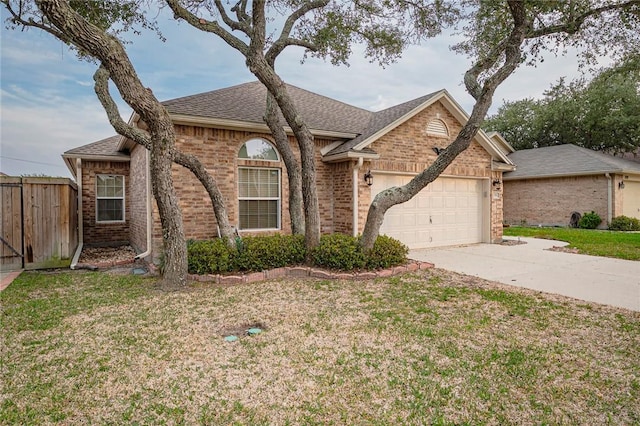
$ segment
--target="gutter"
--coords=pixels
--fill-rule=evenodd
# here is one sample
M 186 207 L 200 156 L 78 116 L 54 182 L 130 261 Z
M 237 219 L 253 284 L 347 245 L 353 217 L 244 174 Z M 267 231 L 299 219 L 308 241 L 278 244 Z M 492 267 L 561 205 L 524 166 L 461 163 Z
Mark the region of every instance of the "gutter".
M 605 173 L 605 177 L 608 179 L 607 192 L 607 223 L 610 224 L 612 220 L 612 212 L 613 208 L 612 203 L 612 188 L 613 182 L 610 173 Z
M 147 222 L 147 234 L 146 251 L 135 256 L 134 259 L 137 260 L 147 257 L 152 251 L 152 208 L 151 193 L 150 170 L 149 172 L 150 164 L 150 151 L 146 148 L 146 188 L 147 192 L 146 196 L 147 200 L 146 206 Z
M 353 212 L 353 235 L 355 238 L 358 234 L 359 226 L 358 222 L 359 212 L 359 202 L 358 195 L 359 197 L 358 184 L 358 173 L 361 168 L 363 164 L 363 157 L 359 157 L 357 162 L 353 169 L 353 180 L 352 184 L 353 196 L 353 204 L 352 208 Z
M 78 195 L 77 196 L 77 205 L 78 227 L 78 246 L 71 262 L 70 267 L 71 270 L 75 270 L 81 253 L 83 248 L 83 207 L 82 202 L 83 198 L 82 193 L 83 189 L 82 168 L 82 162 L 81 158 L 76 158 L 76 179 Z

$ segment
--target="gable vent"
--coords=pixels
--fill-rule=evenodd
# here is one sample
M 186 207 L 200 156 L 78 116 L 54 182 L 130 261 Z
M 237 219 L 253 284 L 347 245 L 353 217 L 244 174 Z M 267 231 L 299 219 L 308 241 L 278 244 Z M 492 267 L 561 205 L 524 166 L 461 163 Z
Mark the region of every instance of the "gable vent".
M 445 123 L 439 119 L 434 119 L 428 123 L 427 128 L 427 133 L 434 135 L 441 136 L 449 136 L 449 133 Z

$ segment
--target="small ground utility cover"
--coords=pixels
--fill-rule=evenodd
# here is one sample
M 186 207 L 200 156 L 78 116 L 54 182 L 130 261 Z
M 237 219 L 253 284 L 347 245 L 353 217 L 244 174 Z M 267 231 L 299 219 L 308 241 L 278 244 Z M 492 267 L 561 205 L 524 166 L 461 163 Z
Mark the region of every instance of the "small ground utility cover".
M 225 327 L 221 329 L 219 334 L 224 337 L 225 341 L 234 341 L 243 336 L 253 336 L 261 333 L 267 328 L 264 324 L 260 322 L 250 323 L 242 324 L 234 326 Z M 230 340 L 228 338 L 236 338 Z

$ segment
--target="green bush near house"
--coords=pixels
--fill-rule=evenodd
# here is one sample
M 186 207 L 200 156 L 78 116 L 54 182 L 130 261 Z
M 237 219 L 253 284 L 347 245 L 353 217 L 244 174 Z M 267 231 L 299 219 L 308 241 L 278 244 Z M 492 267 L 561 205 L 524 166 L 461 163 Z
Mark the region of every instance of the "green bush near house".
M 281 235 L 278 234 L 269 236 L 253 236 L 243 237 L 241 241 L 241 246 L 234 259 L 234 270 L 245 271 L 259 271 L 303 263 L 304 261 L 306 252 L 304 240 L 304 236 L 300 235 Z
M 283 235 L 277 234 L 269 236 L 247 236 L 238 241 L 237 247 L 230 248 L 220 239 L 197 241 L 191 240 L 187 242 L 189 272 L 193 274 L 212 274 L 238 271 L 249 272 L 303 264 L 307 255 L 303 235 Z M 360 247 L 358 238 L 342 234 L 322 235 L 320 245 L 310 254 L 313 265 L 330 269 L 347 271 L 351 270 L 388 268 L 406 263 L 408 250 L 404 244 L 390 237 L 380 235 L 370 252 L 366 255 Z
M 585 229 L 595 229 L 599 226 L 602 221 L 601 217 L 593 211 L 589 213 L 585 213 L 580 220 L 578 224 L 579 227 Z
M 622 231 L 640 231 L 640 219 L 624 216 L 618 216 L 613 218 L 609 226 L 609 230 Z
M 365 255 L 358 245 L 358 238 L 343 234 L 331 234 L 329 235 L 323 235 L 320 240 L 320 244 L 312 251 L 311 257 L 314 264 L 318 266 L 336 270 L 345 270 L 364 269 L 366 262 Z
M 372 250 L 367 253 L 363 252 L 359 245 L 359 238 L 342 234 L 322 235 L 319 246 L 315 248 L 311 256 L 313 261 L 316 266 L 337 270 L 347 271 L 357 269 L 364 269 L 371 270 L 391 267 L 403 264 L 407 261 L 408 248 L 400 241 L 384 235 L 378 236 Z
M 187 242 L 188 260 L 188 269 L 190 273 L 197 274 L 205 274 L 227 272 L 233 269 L 233 255 L 237 254 L 232 252 L 220 238 L 213 240 L 207 240 L 197 241 L 191 240 Z
M 407 261 L 408 247 L 399 241 L 391 237 L 384 235 L 379 235 L 372 250 L 367 255 L 367 269 L 382 269 L 403 264 Z

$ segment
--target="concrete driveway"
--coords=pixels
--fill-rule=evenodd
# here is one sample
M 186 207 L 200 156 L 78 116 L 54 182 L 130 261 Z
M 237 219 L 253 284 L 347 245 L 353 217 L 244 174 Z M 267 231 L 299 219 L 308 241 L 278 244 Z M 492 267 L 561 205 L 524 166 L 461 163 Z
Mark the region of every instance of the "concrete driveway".
M 481 244 L 465 246 L 412 250 L 409 254 L 410 258 L 434 263 L 436 267 L 520 287 L 572 297 L 577 299 L 620 307 L 640 312 L 640 262 L 551 251 L 546 249 L 556 246 L 563 246 L 567 243 L 531 238 L 520 238 L 528 244 L 513 245 Z M 516 236 L 508 238 L 518 240 Z

